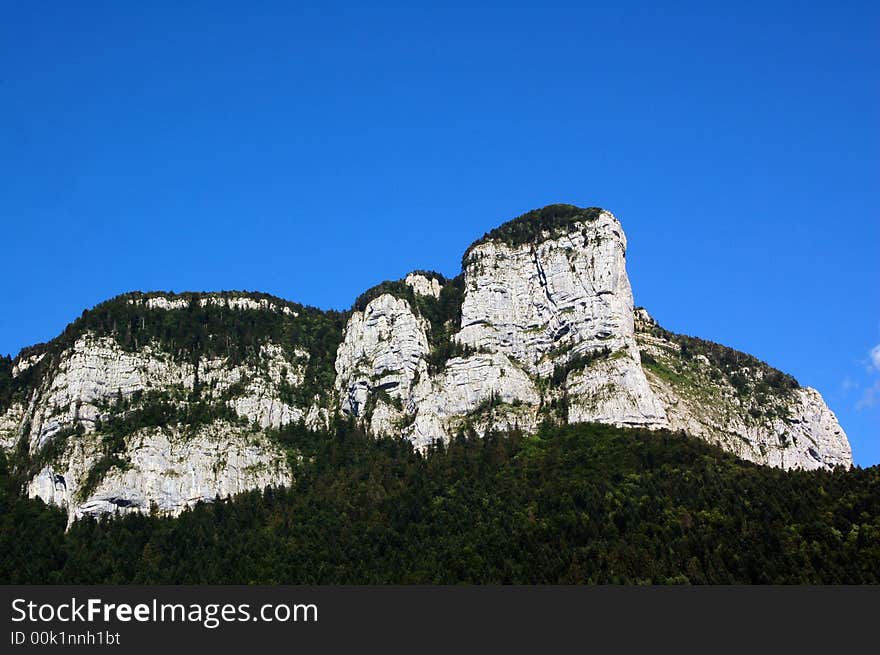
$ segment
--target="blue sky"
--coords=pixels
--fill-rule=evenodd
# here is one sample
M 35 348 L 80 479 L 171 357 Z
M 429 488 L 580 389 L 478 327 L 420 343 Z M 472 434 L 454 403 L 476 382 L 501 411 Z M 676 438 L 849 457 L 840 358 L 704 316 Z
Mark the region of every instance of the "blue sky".
M 880 350 L 880 256 L 880 164 L 879 5 L 869 2 L 829 2 L 645 3 L 409 3 L 286 3 L 3 3 L 0 25 L 0 353 L 52 338 L 85 308 L 128 290 L 260 290 L 315 306 L 343 308 L 370 285 L 420 267 L 455 275 L 464 248 L 488 229 L 529 209 L 556 202 L 603 206 L 615 212 L 629 236 L 628 264 L 637 304 L 645 305 L 665 327 L 747 350 L 821 391 L 842 422 L 860 465 L 880 463 Z

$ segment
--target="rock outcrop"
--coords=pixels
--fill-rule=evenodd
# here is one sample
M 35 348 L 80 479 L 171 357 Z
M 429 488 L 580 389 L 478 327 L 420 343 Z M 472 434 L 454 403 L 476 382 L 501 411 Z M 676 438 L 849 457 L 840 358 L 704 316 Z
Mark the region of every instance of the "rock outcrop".
M 68 509 L 70 520 L 89 515 L 156 511 L 175 514 L 198 502 L 208 502 L 249 490 L 291 484 L 292 477 L 283 452 L 268 440 L 262 432 L 219 421 L 188 431 L 177 426 L 146 428 L 131 434 L 120 456 L 121 465 L 112 466 L 103 477 L 93 482 L 94 472 L 101 464 L 104 454 L 100 441 L 93 432 L 74 440 L 59 459 L 39 471 L 28 486 L 28 494 Z
M 571 368 L 560 382 L 570 402 L 567 421 L 598 421 L 623 426 L 667 427 L 663 408 L 651 392 L 640 365 L 634 335 L 632 293 L 625 267 L 626 239 L 617 218 L 604 210 L 573 215 L 562 229 L 545 230 L 527 243 L 511 244 L 502 239 L 490 239 L 471 248 L 466 256 L 464 301 L 462 307 L 462 329 L 457 338 L 463 344 L 501 352 L 531 375 L 544 380 L 563 367 Z M 609 355 L 595 359 L 591 365 L 571 366 L 579 358 L 599 353 Z
M 744 459 L 776 467 L 811 469 L 852 465 L 852 455 L 850 445 L 834 414 L 827 407 L 818 391 L 800 386 L 791 378 L 752 357 L 710 342 L 670 333 L 662 329 L 643 308 L 636 311 L 637 337 L 650 386 L 665 408 L 670 427 L 714 443 Z
M 541 422 L 599 422 L 628 427 L 681 430 L 756 462 L 784 468 L 829 468 L 853 463 L 847 437 L 819 394 L 752 357 L 715 344 L 665 331 L 642 309 L 635 310 L 625 262 L 627 241 L 619 221 L 607 211 L 556 205 L 524 215 L 488 233 L 465 252 L 462 274 L 453 279 L 420 270 L 364 293 L 350 313 L 324 312 L 260 294 L 127 294 L 87 312 L 55 341 L 28 349 L 0 368 L 0 401 L 0 447 L 25 454 L 30 475 L 28 494 L 65 507 L 70 517 L 154 510 L 173 514 L 194 503 L 262 487 L 289 484 L 296 472 L 288 465 L 289 455 L 274 436 L 281 427 L 295 423 L 313 431 L 328 428 L 336 415 L 351 415 L 371 433 L 403 436 L 422 449 L 461 432 L 517 429 L 533 432 Z
M 414 272 L 407 275 L 404 281 L 417 295 L 428 296 L 439 299 L 442 287 L 439 279 L 434 275 L 428 275 L 418 272 Z
M 342 411 L 357 417 L 367 417 L 371 430 L 376 433 L 389 433 L 395 430 L 395 422 L 414 401 L 413 390 L 422 377 L 427 377 L 426 357 L 429 351 L 427 321 L 415 315 L 408 302 L 389 294 L 383 294 L 369 303 L 363 312 L 354 312 L 348 322 L 343 340 L 336 357 L 336 386 L 339 393 L 339 405 Z

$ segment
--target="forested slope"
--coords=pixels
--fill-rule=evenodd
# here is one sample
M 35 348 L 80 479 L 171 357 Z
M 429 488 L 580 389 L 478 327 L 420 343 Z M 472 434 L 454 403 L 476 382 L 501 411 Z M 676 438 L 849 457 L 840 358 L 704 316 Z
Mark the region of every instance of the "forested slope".
M 296 464 L 294 487 L 242 494 L 228 501 L 200 505 L 177 518 L 131 515 L 105 521 L 79 520 L 65 533 L 66 514 L 19 495 L 4 459 L 0 459 L 0 583 L 858 583 L 880 583 L 880 469 L 785 471 L 751 464 L 698 440 L 673 433 L 618 429 L 596 424 L 543 428 L 537 437 L 514 434 L 463 435 L 426 455 L 417 454 L 406 440 L 368 438 L 351 424 L 340 424 L 328 435 L 289 425 L 275 435 Z

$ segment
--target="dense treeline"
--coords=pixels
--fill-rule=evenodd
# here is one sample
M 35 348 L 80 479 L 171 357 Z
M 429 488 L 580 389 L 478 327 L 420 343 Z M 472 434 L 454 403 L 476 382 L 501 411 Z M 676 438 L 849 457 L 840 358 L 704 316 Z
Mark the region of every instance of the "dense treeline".
M 314 396 L 332 388 L 335 380 L 334 360 L 347 318 L 346 312 L 326 311 L 293 303 L 266 294 L 247 292 L 222 292 L 213 294 L 193 293 L 170 294 L 154 293 L 131 293 L 118 296 L 86 311 L 53 341 L 24 349 L 20 356 L 44 354 L 44 359 L 27 372 L 39 376 L 44 368 L 52 365 L 53 358 L 72 345 L 77 338 L 88 332 L 113 338 L 122 348 L 133 351 L 150 344 L 160 347 L 180 361 L 197 362 L 201 357 L 225 357 L 231 365 L 246 361 L 259 363 L 261 347 L 267 343 L 282 344 L 288 351 L 288 356 L 294 360 L 297 348 L 309 352 L 304 381 L 295 391 L 298 404 L 309 405 Z M 243 297 L 273 305 L 277 311 L 251 308 L 232 308 L 223 304 L 201 303 L 204 298 L 236 299 Z M 185 301 L 186 307 L 174 309 L 149 308 L 144 301 L 158 296 Z M 28 380 L 14 380 L 20 389 L 28 389 Z M 2 390 L 3 369 L 0 363 L 0 394 Z M 286 307 L 291 313 L 280 311 Z
M 471 249 L 480 244 L 490 241 L 500 241 L 515 246 L 535 241 L 540 237 L 543 232 L 552 232 L 566 228 L 574 222 L 583 221 L 593 221 L 597 219 L 603 210 L 597 207 L 583 208 L 568 204 L 555 204 L 533 210 L 513 219 L 490 231 L 470 246 L 463 256 L 463 268 Z
M 363 312 L 371 301 L 386 293 L 408 301 L 414 312 L 418 311 L 418 295 L 403 279 L 398 280 L 386 280 L 372 287 L 363 293 L 354 301 L 353 310 Z M 441 287 L 450 281 L 441 274 L 434 271 L 416 270 L 411 274 L 420 275 L 430 280 L 437 280 Z
M 423 457 L 405 441 L 369 438 L 350 425 L 343 425 L 322 436 L 291 425 L 276 436 L 292 452 L 301 456 L 294 487 L 243 494 L 230 501 L 201 505 L 175 519 L 135 514 L 107 521 L 79 520 L 66 532 L 63 512 L 20 497 L 0 457 L 0 582 L 147 583 L 880 583 L 880 467 L 830 472 L 787 472 L 748 464 L 702 442 L 677 435 L 585 425 L 546 429 L 533 438 L 517 434 L 461 437 Z

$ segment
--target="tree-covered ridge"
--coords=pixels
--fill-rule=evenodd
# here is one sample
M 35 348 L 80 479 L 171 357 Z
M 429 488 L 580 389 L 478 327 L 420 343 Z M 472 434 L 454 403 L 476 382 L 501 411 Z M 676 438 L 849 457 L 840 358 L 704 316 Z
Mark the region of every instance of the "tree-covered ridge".
M 373 286 L 357 297 L 352 307 L 353 311 L 364 311 L 369 303 L 384 294 L 388 294 L 401 299 L 407 300 L 415 313 L 420 309 L 416 299 L 420 294 L 415 293 L 412 287 L 406 283 L 405 278 L 397 280 L 387 280 Z M 422 270 L 415 270 L 407 275 L 420 275 L 430 280 L 434 279 L 438 281 L 441 288 L 451 281 L 441 274 L 434 271 Z
M 239 292 L 174 294 L 160 292 L 124 294 L 86 311 L 53 341 L 24 350 L 16 361 L 38 360 L 16 377 L 11 376 L 12 361 L 0 359 L 0 413 L 14 400 L 25 406 L 32 391 L 52 375 L 68 348 L 85 335 L 111 338 L 124 350 L 137 351 L 147 347 L 160 349 L 178 361 L 192 365 L 196 375 L 192 389 L 161 388 L 139 393 L 104 406 L 89 438 L 98 441 L 102 455 L 85 482 L 83 494 L 95 489 L 109 470 L 128 466 L 124 453 L 127 438 L 141 428 L 174 425 L 194 427 L 220 421 L 237 424 L 242 421 L 228 403 L 236 394 L 244 394 L 246 379 L 220 393 L 199 383 L 199 362 L 212 358 L 223 359 L 229 367 L 247 363 L 251 369 L 262 370 L 265 345 L 280 347 L 291 367 L 303 367 L 301 384 L 291 385 L 283 378 L 278 389 L 281 401 L 304 409 L 313 405 L 316 396 L 323 397 L 323 405 L 329 405 L 335 379 L 335 357 L 348 313 L 325 311 L 292 303 L 268 295 Z M 85 438 L 82 424 L 75 422 L 58 431 L 37 453 L 17 452 L 14 459 L 15 469 L 35 474 L 41 467 L 57 460 L 70 437 Z M 150 305 L 149 300 L 161 299 L 159 306 Z
M 280 345 L 291 360 L 296 359 L 296 350 L 303 349 L 309 353 L 302 393 L 308 398 L 332 388 L 335 377 L 334 360 L 348 314 L 331 310 L 327 311 L 290 302 L 267 294 L 243 292 L 195 293 L 133 292 L 116 297 L 86 311 L 53 341 L 24 349 L 18 359 L 39 355 L 46 355 L 33 369 L 42 370 L 53 365 L 54 360 L 84 334 L 112 337 L 123 350 L 135 351 L 148 345 L 160 348 L 179 361 L 195 362 L 202 358 L 225 358 L 230 365 L 246 362 L 258 362 L 262 345 L 269 343 Z M 184 306 L 168 309 L 150 306 L 147 301 L 155 298 L 185 302 Z M 274 309 L 236 306 L 232 301 L 243 298 L 266 303 Z M 217 299 L 230 302 L 211 302 Z
M 476 246 L 491 241 L 499 241 L 514 246 L 533 242 L 542 237 L 544 233 L 553 233 L 565 230 L 574 223 L 596 220 L 604 210 L 597 207 L 582 208 L 568 204 L 553 204 L 539 209 L 535 209 L 509 221 L 490 231 L 471 245 L 464 254 L 463 262 L 467 260 L 468 253 Z
M 204 339 L 203 330 L 198 328 L 195 335 L 181 334 L 182 328 L 191 326 L 192 319 L 219 322 L 233 315 L 256 313 L 269 314 L 263 321 L 265 326 L 275 318 L 295 319 L 297 313 L 318 314 L 333 313 L 304 306 L 263 293 L 230 291 L 226 292 L 131 292 L 117 296 L 86 310 L 57 337 L 49 342 L 28 347 L 22 350 L 18 359 L 48 352 L 56 352 L 70 346 L 78 338 L 89 331 L 100 336 L 112 336 L 125 349 L 134 350 L 155 340 L 171 353 L 183 354 L 194 346 L 199 339 Z M 273 307 L 274 311 L 216 303 L 212 300 L 227 302 L 247 299 Z M 149 301 L 161 299 L 174 304 L 173 308 L 152 305 Z M 287 313 L 277 310 L 288 309 Z
M 706 357 L 714 373 L 724 379 L 742 395 L 754 394 L 763 395 L 785 396 L 790 392 L 799 388 L 799 383 L 794 377 L 775 368 L 754 356 L 723 345 L 696 337 L 674 333 L 663 328 L 652 319 L 650 322 L 636 321 L 637 331 L 666 343 L 674 349 L 677 359 L 688 362 L 699 356 Z M 677 372 L 665 370 L 664 365 L 643 348 L 642 353 L 642 364 L 662 377 L 673 375 Z
M 355 311 L 363 312 L 372 301 L 383 295 L 387 294 L 407 301 L 415 314 L 418 310 L 418 305 L 416 299 L 417 295 L 412 288 L 402 279 L 398 280 L 387 280 L 375 285 L 360 295 L 355 301 L 352 308 Z
M 368 438 L 352 426 L 339 423 L 331 433 L 312 433 L 292 425 L 276 434 L 298 464 L 295 485 L 199 506 L 176 519 L 131 514 L 111 521 L 79 520 L 66 533 L 64 512 L 18 496 L 0 454 L 0 583 L 247 583 L 430 583 L 744 583 L 819 584 L 880 583 L 880 468 L 790 473 L 747 463 L 703 442 L 674 434 L 591 425 L 545 428 L 536 437 L 512 434 L 464 435 L 422 457 L 404 440 Z

